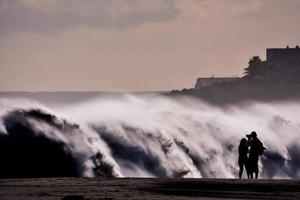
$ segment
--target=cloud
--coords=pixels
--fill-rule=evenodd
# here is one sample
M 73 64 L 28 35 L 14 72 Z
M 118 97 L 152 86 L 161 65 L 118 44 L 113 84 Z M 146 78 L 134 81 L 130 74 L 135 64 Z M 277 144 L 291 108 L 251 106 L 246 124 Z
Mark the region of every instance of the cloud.
M 197 20 L 201 19 L 205 20 L 222 19 L 238 20 L 245 17 L 258 17 L 262 19 L 266 17 L 274 17 L 274 10 L 279 9 L 280 16 L 284 15 L 280 10 L 292 10 L 293 12 L 284 13 L 290 15 L 297 13 L 300 3 L 296 0 L 292 0 L 288 2 L 277 0 L 250 0 L 246 1 L 240 0 L 228 0 L 224 1 L 214 0 L 0 0 L 0 35 L 16 32 L 21 32 L 26 31 L 48 33 L 59 33 L 73 28 L 82 27 L 92 29 L 113 29 L 124 30 L 134 28 L 151 23 L 161 23 L 181 19 Z
M 37 0 L 0 0 L 0 34 L 23 31 L 44 32 L 49 33 L 56 32 L 60 32 L 73 27 L 102 28 L 125 29 L 136 27 L 144 24 L 156 22 L 162 22 L 174 19 L 179 15 L 179 11 L 174 0 L 157 0 L 153 1 L 145 0 L 125 0 L 121 1 L 117 0 Z
M 246 1 L 230 0 L 223 1 L 215 0 L 177 0 L 177 5 L 180 9 L 184 17 L 188 17 L 196 19 L 203 18 L 207 18 L 217 16 L 232 16 L 234 17 L 242 15 L 249 15 L 254 14 L 258 12 L 262 9 L 266 2 L 266 0 L 250 0 Z

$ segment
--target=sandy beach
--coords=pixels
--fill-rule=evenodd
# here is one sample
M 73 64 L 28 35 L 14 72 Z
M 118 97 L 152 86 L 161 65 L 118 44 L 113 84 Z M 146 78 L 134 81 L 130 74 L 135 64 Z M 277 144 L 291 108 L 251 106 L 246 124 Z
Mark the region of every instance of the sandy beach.
M 116 178 L 112 179 L 96 178 L 40 178 L 36 179 L 0 179 L 0 200 L 17 199 L 104 199 L 108 200 L 117 199 L 219 199 L 221 198 L 234 199 L 300 199 L 300 180 L 248 180 L 226 179 L 163 179 L 141 178 Z

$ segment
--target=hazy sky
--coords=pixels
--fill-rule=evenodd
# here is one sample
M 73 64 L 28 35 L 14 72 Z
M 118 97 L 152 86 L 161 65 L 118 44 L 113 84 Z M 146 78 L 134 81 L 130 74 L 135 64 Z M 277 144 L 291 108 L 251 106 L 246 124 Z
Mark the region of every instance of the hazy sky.
M 242 75 L 243 69 L 251 56 L 258 55 L 265 59 L 265 47 L 276 47 L 295 46 L 300 44 L 300 0 L 164 0 L 0 0 L 0 90 L 37 91 L 60 91 L 73 90 L 88 91 L 93 90 L 110 91 L 163 90 L 189 88 L 194 86 L 196 78 L 200 76 L 221 76 Z

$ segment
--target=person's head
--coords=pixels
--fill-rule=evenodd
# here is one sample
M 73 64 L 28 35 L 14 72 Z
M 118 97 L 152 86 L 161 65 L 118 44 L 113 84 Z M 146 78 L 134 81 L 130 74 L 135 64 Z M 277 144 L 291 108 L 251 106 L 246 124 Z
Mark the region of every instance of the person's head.
M 252 139 L 253 138 L 257 138 L 257 135 L 255 131 L 252 131 L 251 134 Z
M 247 139 L 246 138 L 242 138 L 240 142 L 241 147 L 242 146 L 245 146 L 247 142 Z

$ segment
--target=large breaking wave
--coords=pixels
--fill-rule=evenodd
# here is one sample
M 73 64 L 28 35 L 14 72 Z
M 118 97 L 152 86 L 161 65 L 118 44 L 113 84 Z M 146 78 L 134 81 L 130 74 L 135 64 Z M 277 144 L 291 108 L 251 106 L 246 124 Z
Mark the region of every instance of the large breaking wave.
M 127 95 L 121 98 L 98 98 L 72 105 L 66 105 L 54 110 L 39 103 L 27 100 L 0 99 L 0 177 L 36 177 L 81 176 L 132 177 L 191 177 L 230 178 L 237 177 L 238 170 L 237 159 L 237 147 L 241 138 L 253 130 L 257 132 L 259 137 L 267 148 L 267 152 L 261 157 L 260 166 L 260 176 L 264 178 L 300 178 L 300 102 L 260 103 L 249 103 L 241 105 L 217 107 L 190 98 L 146 97 Z

